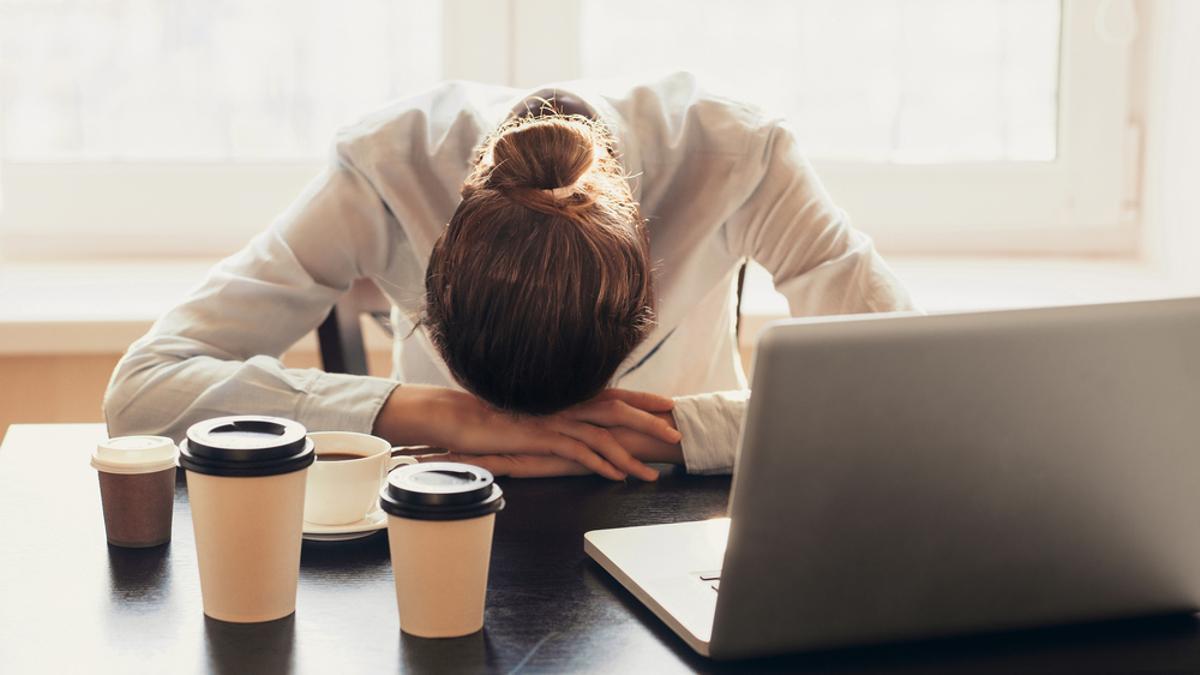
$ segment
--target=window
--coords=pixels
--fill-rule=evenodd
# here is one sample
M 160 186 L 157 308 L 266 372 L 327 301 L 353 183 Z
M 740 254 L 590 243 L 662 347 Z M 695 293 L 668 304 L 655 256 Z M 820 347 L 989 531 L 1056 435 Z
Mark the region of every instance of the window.
M 11 161 L 94 160 L 310 160 L 323 155 L 337 126 L 411 89 L 431 85 L 441 77 L 439 32 L 441 16 L 436 3 L 365 0 L 342 4 L 312 0 L 195 3 L 76 0 L 48 2 L 0 0 L 0 42 L 6 67 L 0 80 L 4 103 L 1 148 Z
M 834 198 L 887 252 L 1132 253 L 1137 245 L 1135 180 L 1141 132 L 1130 125 L 1128 74 L 1137 15 L 1130 0 L 757 0 L 753 3 L 706 0 L 642 3 L 632 0 L 579 0 L 578 5 L 558 9 L 560 32 L 577 26 L 580 54 L 560 57 L 579 76 L 620 76 L 646 69 L 669 70 L 687 66 L 715 91 L 754 102 L 789 119 Z
M 691 69 L 710 90 L 756 103 L 789 119 L 834 197 L 885 251 L 1077 252 L 1133 250 L 1137 235 L 1130 176 L 1137 165 L 1137 130 L 1128 126 L 1130 41 L 1135 17 L 1129 0 L 596 0 L 313 0 L 189 3 L 162 0 L 0 0 L 0 236 L 10 253 L 203 253 L 232 250 L 286 207 L 319 167 L 335 129 L 386 102 L 450 76 L 525 87 L 580 77 L 612 77 Z
M 442 6 L 432 0 L 359 0 L 349 3 L 308 0 L 187 2 L 119 0 L 0 0 L 0 186 L 4 200 L 0 220 L 7 248 L 21 252 L 74 254 L 77 242 L 93 252 L 117 254 L 158 253 L 207 254 L 234 249 L 281 212 L 319 168 L 337 128 L 403 94 L 431 85 L 442 78 Z
M 585 0 L 582 5 L 581 76 L 636 72 L 647 63 L 669 68 L 685 64 L 711 89 L 789 116 L 812 158 L 844 161 L 911 163 L 998 161 L 1050 161 L 1055 158 L 1060 3 L 1046 0 L 954 0 L 891 2 L 876 0 L 756 0 L 752 15 L 747 4 L 706 0 L 643 3 L 638 0 Z M 660 27 L 668 25 L 687 40 L 656 40 Z

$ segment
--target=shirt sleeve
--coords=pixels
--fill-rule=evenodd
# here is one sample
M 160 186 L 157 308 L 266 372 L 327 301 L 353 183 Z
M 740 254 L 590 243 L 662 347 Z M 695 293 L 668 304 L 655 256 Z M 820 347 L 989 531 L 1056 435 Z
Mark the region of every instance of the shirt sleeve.
M 677 428 L 681 432 L 684 463 L 689 474 L 726 474 L 731 472 L 735 463 L 741 425 L 749 399 L 749 390 L 737 390 L 676 397 L 673 412 Z
M 906 290 L 876 251 L 869 236 L 853 228 L 846 213 L 835 205 L 799 148 L 794 135 L 785 124 L 776 123 L 767 128 L 756 165 L 762 178 L 726 225 L 727 244 L 734 253 L 757 261 L 771 273 L 776 289 L 788 299 L 791 316 L 807 316 L 912 310 L 912 302 Z
M 872 313 L 914 309 L 909 294 L 876 251 L 869 236 L 852 228 L 847 214 L 835 205 L 807 160 L 803 156 L 791 131 L 782 122 L 769 126 L 758 149 L 752 154 L 751 166 L 761 176 L 744 202 L 726 224 L 725 232 L 731 252 L 762 264 L 772 275 L 776 289 L 787 298 L 791 316 Z M 730 473 L 734 467 L 741 426 L 749 399 L 749 391 L 716 393 L 675 398 L 674 417 L 683 436 L 682 449 L 688 473 Z
M 285 368 L 278 357 L 322 321 L 333 304 L 357 278 L 371 276 L 383 267 L 401 231 L 375 190 L 340 149 L 331 165 L 309 185 L 302 197 L 267 230 L 253 239 L 244 249 L 213 267 L 203 283 L 163 316 L 122 356 L 111 379 L 102 405 L 111 435 L 144 434 L 166 435 L 179 441 L 193 422 L 229 414 L 275 415 L 299 421 L 312 430 L 370 431 L 378 411 L 397 383 L 388 379 Z

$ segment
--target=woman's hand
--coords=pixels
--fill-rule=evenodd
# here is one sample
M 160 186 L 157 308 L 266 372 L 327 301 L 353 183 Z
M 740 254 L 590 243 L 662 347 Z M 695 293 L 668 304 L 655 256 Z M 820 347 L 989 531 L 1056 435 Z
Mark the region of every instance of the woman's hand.
M 589 469 L 575 462 L 551 455 L 510 454 L 500 455 L 467 455 L 452 452 L 447 454 L 420 456 L 421 461 L 453 461 L 471 464 L 485 468 L 495 475 L 528 478 L 581 475 L 593 473 Z M 609 429 L 618 443 L 642 462 L 652 462 L 682 464 L 683 460 L 681 444 L 666 442 L 629 429 L 619 427 Z M 671 412 L 662 412 L 655 415 L 674 428 L 674 418 Z
M 565 476 L 590 475 L 592 471 L 580 464 L 554 455 L 536 455 L 524 454 L 502 455 L 470 455 L 451 452 L 446 454 L 417 456 L 419 461 L 444 461 L 465 463 L 484 468 L 496 476 L 508 476 L 520 478 L 535 478 Z
M 673 406 L 671 399 L 651 394 L 615 389 L 607 390 L 593 399 L 550 416 L 519 416 L 497 411 L 469 394 L 443 388 L 406 385 L 396 388 L 377 416 L 374 432 L 397 445 L 424 445 L 449 448 L 456 456 L 499 455 L 532 457 L 519 460 L 484 460 L 497 467 L 509 466 L 508 475 L 545 475 L 551 467 L 561 473 L 591 471 L 615 480 L 631 475 L 644 480 L 654 480 L 659 474 L 636 458 L 617 439 L 618 432 L 630 444 L 640 435 L 668 444 L 679 443 L 679 434 L 670 422 L 654 413 L 667 413 Z M 578 471 L 563 463 L 535 462 L 533 458 L 561 460 L 579 465 Z

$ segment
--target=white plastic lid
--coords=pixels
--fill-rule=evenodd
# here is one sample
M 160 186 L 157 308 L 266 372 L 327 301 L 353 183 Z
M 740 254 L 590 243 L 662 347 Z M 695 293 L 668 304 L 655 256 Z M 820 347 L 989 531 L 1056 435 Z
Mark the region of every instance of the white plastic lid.
M 114 438 L 101 442 L 92 455 L 91 464 L 94 468 L 108 473 L 125 474 L 151 473 L 174 467 L 178 456 L 178 449 L 170 438 L 155 436 L 128 436 Z

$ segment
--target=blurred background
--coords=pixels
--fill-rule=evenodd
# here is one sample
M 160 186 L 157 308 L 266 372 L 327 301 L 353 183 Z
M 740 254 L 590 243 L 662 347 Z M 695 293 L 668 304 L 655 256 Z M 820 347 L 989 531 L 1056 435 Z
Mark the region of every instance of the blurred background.
M 336 130 L 379 107 L 445 79 L 467 79 L 524 87 L 577 78 L 644 78 L 689 69 L 711 90 L 787 115 L 834 198 L 875 241 L 925 309 L 939 311 L 1103 301 L 1195 293 L 1200 286 L 1200 191 L 1192 184 L 1200 175 L 1200 3 L 1187 0 L 143 0 L 0 0 L 0 383 L 0 422 L 96 421 L 106 377 L 122 351 L 219 258 L 236 250 L 282 211 L 320 167 Z M 744 297 L 746 356 L 756 327 L 788 310 L 761 269 L 750 270 Z M 387 373 L 387 337 L 368 328 L 372 368 Z M 315 365 L 315 342 L 309 337 L 284 357 L 293 366 Z

